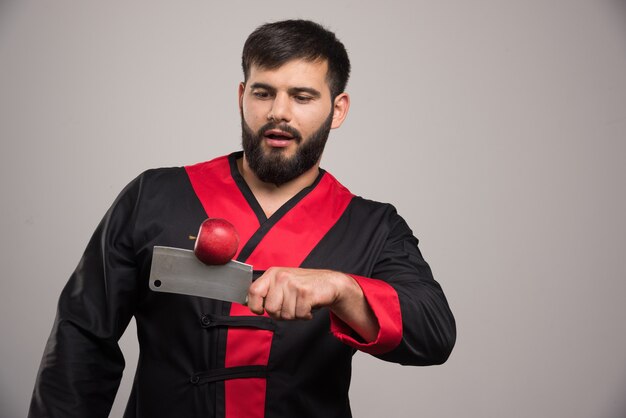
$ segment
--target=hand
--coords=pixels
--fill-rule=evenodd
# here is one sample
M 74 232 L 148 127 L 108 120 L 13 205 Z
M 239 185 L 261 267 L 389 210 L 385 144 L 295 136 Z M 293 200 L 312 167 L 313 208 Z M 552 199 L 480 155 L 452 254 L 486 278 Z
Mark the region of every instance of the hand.
M 379 324 L 364 295 L 358 283 L 351 277 L 342 273 L 328 270 L 271 267 L 250 286 L 248 294 L 248 307 L 254 313 L 261 315 L 265 312 L 271 317 L 278 320 L 313 319 L 312 310 L 318 307 L 329 307 L 331 311 L 354 330 L 366 341 L 375 341 L 379 331 Z
M 327 270 L 273 267 L 269 269 L 250 286 L 248 296 L 248 306 L 252 312 L 261 315 L 265 310 L 271 318 L 284 320 L 303 319 L 312 319 L 312 309 L 318 307 L 331 306 L 341 299 L 347 282 L 354 279 L 341 273 Z

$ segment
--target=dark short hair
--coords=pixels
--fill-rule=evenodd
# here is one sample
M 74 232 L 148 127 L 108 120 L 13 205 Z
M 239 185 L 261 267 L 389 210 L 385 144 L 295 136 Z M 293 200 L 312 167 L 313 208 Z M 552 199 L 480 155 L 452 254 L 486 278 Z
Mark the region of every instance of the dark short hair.
M 242 57 L 242 64 L 245 82 L 248 79 L 252 65 L 265 69 L 275 69 L 294 59 L 303 59 L 309 61 L 326 60 L 328 64 L 327 80 L 330 90 L 332 99 L 344 91 L 349 77 L 350 69 L 350 62 L 345 47 L 337 38 L 334 33 L 314 22 L 306 20 L 287 20 L 264 24 L 251 33 L 244 45 Z

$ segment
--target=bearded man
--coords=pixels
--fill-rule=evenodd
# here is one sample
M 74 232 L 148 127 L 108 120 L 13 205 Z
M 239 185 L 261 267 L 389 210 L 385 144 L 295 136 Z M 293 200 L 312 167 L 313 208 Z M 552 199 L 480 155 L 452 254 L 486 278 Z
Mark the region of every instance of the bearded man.
M 238 86 L 243 151 L 186 167 L 148 170 L 124 188 L 96 230 L 80 262 L 61 295 L 56 319 L 40 366 L 29 417 L 108 417 L 125 364 L 117 343 L 132 316 L 136 319 L 140 353 L 136 377 L 124 417 L 351 417 L 348 395 L 352 355 L 359 349 L 387 361 L 410 365 L 441 364 L 448 358 L 456 337 L 455 323 L 443 293 L 417 247 L 417 238 L 391 205 L 370 201 L 353 195 L 319 165 L 330 130 L 340 127 L 347 115 L 351 101 L 345 90 L 351 66 L 345 48 L 332 32 L 311 21 L 291 20 L 262 25 L 248 37 L 243 52 L 244 81 Z M 147 285 L 154 245 L 193 249 L 192 235 L 207 216 L 229 220 L 236 228 L 242 241 L 235 259 L 252 264 L 261 274 L 248 289 L 247 305 L 187 295 L 152 292 Z

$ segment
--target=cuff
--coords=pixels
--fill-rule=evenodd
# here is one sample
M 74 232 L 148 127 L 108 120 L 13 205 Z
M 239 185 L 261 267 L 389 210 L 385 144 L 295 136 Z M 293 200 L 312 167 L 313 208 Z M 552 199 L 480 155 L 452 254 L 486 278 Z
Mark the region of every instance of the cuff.
M 374 314 L 379 325 L 379 331 L 375 340 L 371 342 L 365 342 L 344 322 L 330 311 L 330 330 L 335 337 L 344 343 L 358 350 L 371 354 L 382 354 L 390 351 L 399 345 L 402 338 L 402 319 L 397 292 L 387 283 L 383 281 L 354 275 L 350 275 L 360 286 L 366 299 Z

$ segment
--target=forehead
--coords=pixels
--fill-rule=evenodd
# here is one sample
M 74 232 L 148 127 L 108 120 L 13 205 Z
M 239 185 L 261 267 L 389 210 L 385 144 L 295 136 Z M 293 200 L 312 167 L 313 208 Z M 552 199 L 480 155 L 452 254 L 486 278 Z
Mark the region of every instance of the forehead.
M 326 60 L 309 61 L 300 59 L 296 59 L 287 62 L 279 67 L 270 69 L 259 67 L 255 65 L 251 66 L 247 83 L 262 83 L 270 85 L 275 88 L 286 88 L 303 87 L 314 88 L 323 93 L 329 92 L 329 88 L 327 80 L 328 65 Z

